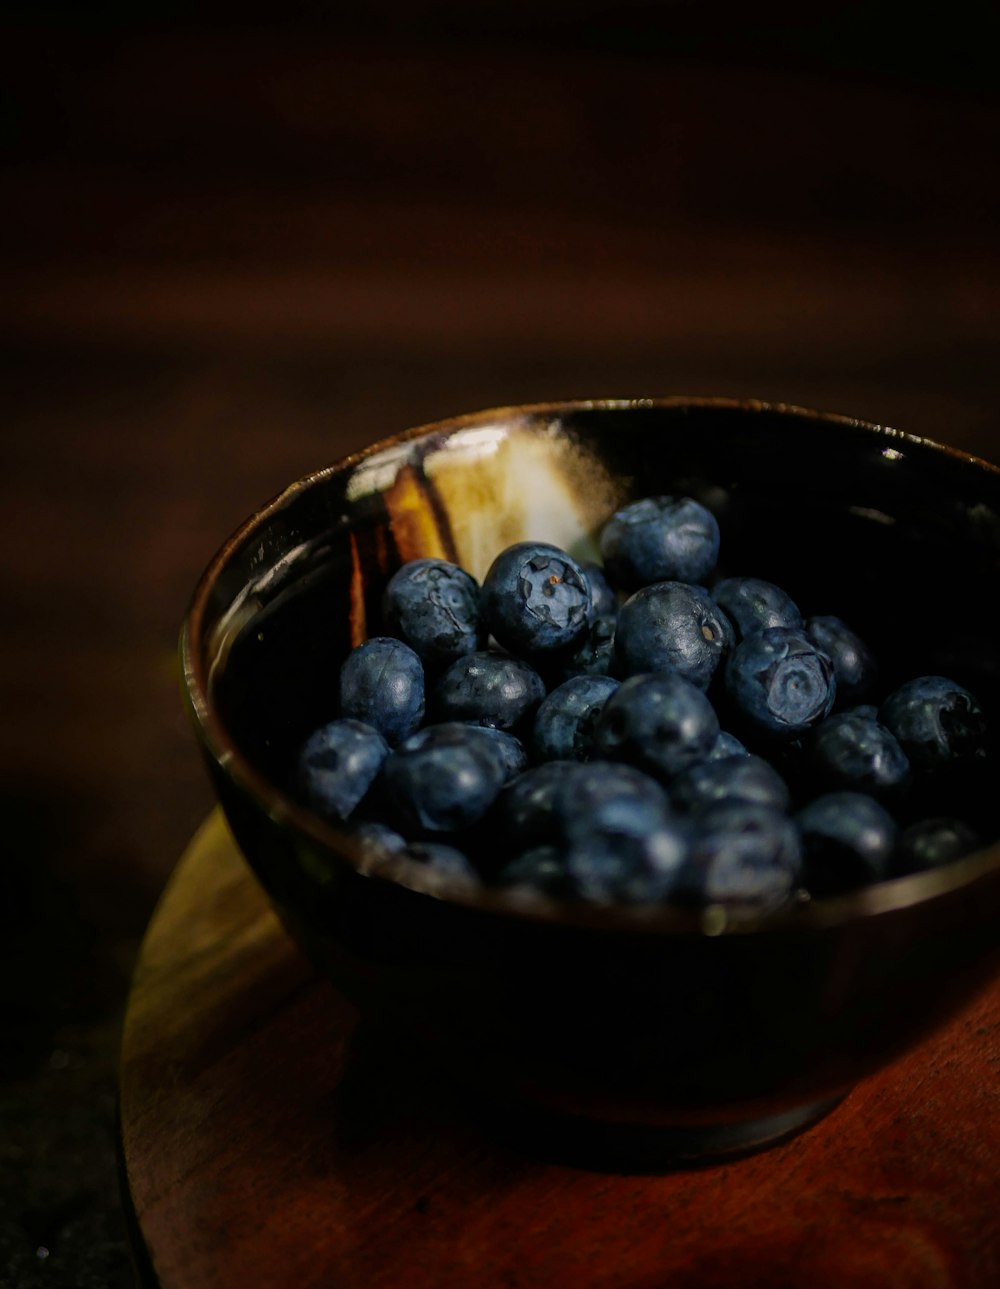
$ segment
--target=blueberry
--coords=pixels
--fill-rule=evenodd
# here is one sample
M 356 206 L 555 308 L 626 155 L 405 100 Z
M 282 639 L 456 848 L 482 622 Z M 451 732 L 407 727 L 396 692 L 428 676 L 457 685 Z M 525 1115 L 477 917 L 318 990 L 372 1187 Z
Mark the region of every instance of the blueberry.
M 535 714 L 532 738 L 532 746 L 535 758 L 540 761 L 564 759 L 583 761 L 591 757 L 594 728 L 607 700 L 619 686 L 619 682 L 606 676 L 578 676 L 566 681 L 547 695 Z
M 351 650 L 341 667 L 339 679 L 339 695 L 341 715 L 362 721 L 378 729 L 390 745 L 395 745 L 418 728 L 424 716 L 425 698 L 423 665 L 417 653 L 402 641 L 388 637 L 374 637 Z
M 437 717 L 442 720 L 468 721 L 510 731 L 527 722 L 545 695 L 545 684 L 538 674 L 526 661 L 504 654 L 482 650 L 463 656 L 448 666 L 438 679 L 433 694 L 433 704 Z
M 385 823 L 372 820 L 367 820 L 351 826 L 349 830 L 351 837 L 366 847 L 370 846 L 382 850 L 393 852 L 401 851 L 407 844 L 406 839 L 398 832 Z
M 802 835 L 805 854 L 803 884 L 813 896 L 835 895 L 888 877 L 897 835 L 897 826 L 884 807 L 868 794 L 844 791 L 826 794 L 815 799 L 797 813 L 796 821 Z
M 733 628 L 703 588 L 672 581 L 644 587 L 629 598 L 619 611 L 615 640 L 618 674 L 625 676 L 648 672 L 676 671 L 703 690 L 707 689 L 720 663 L 733 643 Z
M 731 577 L 719 581 L 712 587 L 712 597 L 733 625 L 737 641 L 757 630 L 779 627 L 797 628 L 802 626 L 802 618 L 799 609 L 786 592 L 771 582 L 751 577 Z
M 506 731 L 494 727 L 468 723 L 475 736 L 488 740 L 501 755 L 505 770 L 505 777 L 508 782 L 524 771 L 529 765 L 528 753 L 520 739 Z
M 574 895 L 593 902 L 655 903 L 668 899 L 688 852 L 688 837 L 684 828 L 673 820 L 646 832 L 622 835 L 596 833 L 582 839 L 566 851 L 564 863 Z
M 700 905 L 720 905 L 739 912 L 761 914 L 774 911 L 789 902 L 797 889 L 802 867 L 802 851 L 798 831 L 790 818 L 781 811 L 765 805 L 739 801 L 720 801 L 706 809 L 698 819 L 689 857 L 678 877 L 674 892 L 679 901 Z
M 383 736 L 370 725 L 354 719 L 339 719 L 326 724 L 311 735 L 300 750 L 295 771 L 295 791 L 310 808 L 327 819 L 341 821 L 347 819 L 369 791 L 390 751 Z
M 839 789 L 865 792 L 881 800 L 890 800 L 901 795 L 909 786 L 911 779 L 909 762 L 899 743 L 892 733 L 875 719 L 854 710 L 828 716 L 809 734 L 806 746 L 806 759 L 812 779 L 820 789 Z
M 720 541 L 718 524 L 711 512 L 695 500 L 685 497 L 662 496 L 639 500 L 623 507 L 608 520 L 601 533 L 600 546 L 605 567 L 613 583 L 629 590 L 664 581 L 701 582 L 712 572 L 717 561 Z
M 666 792 L 653 778 L 632 766 L 592 761 L 586 764 L 569 763 L 571 771 L 556 782 L 551 802 L 555 842 L 578 848 L 596 837 L 608 843 L 646 836 L 671 823 L 672 813 Z
M 899 837 L 892 865 L 894 875 L 918 873 L 937 868 L 973 853 L 982 844 L 979 836 L 965 821 L 947 817 L 936 817 L 918 821 L 903 830 Z
M 608 675 L 612 671 L 614 659 L 614 644 L 617 616 L 602 615 L 593 619 L 583 637 L 570 651 L 559 658 L 558 677 L 563 680 L 575 675 Z
M 862 703 L 873 694 L 878 680 L 877 660 L 868 645 L 840 619 L 833 616 L 819 616 L 808 619 L 805 625 L 806 634 L 832 660 L 837 683 L 837 707 L 844 709 Z
M 475 579 L 461 568 L 444 560 L 427 558 L 407 562 L 390 579 L 383 597 L 383 616 L 389 633 L 398 635 L 416 651 L 426 663 L 449 662 L 462 655 L 477 650 L 485 644 L 485 632 L 480 621 L 480 588 Z
M 800 630 L 792 628 L 769 628 L 747 636 L 734 650 L 727 664 L 725 678 L 727 693 L 747 722 L 760 733 L 783 738 L 793 738 L 816 725 L 830 712 L 836 694 L 836 683 L 832 661 Z
M 554 842 L 557 832 L 553 803 L 557 787 L 580 767 L 575 763 L 566 761 L 552 761 L 527 770 L 511 781 L 498 798 L 496 811 L 499 827 L 512 848 L 521 851 Z
M 591 587 L 591 619 L 603 616 L 616 616 L 618 608 L 618 601 L 616 593 L 609 584 L 603 567 L 594 563 L 585 563 L 581 567 Z
M 925 676 L 907 682 L 891 694 L 880 709 L 879 720 L 895 735 L 914 768 L 921 771 L 932 771 L 964 765 L 985 756 L 987 727 L 983 710 L 971 693 L 951 680 L 938 676 Z
M 581 568 L 566 552 L 555 546 L 536 542 L 521 542 L 507 548 L 494 560 L 483 581 L 482 606 L 485 623 L 499 643 L 513 652 L 530 656 L 568 648 L 580 640 L 586 630 L 592 611 L 591 585 Z
M 746 756 L 750 755 L 744 743 L 731 733 L 721 730 L 706 759 L 711 761 L 724 759 L 734 756 Z
M 501 751 L 468 726 L 456 721 L 426 727 L 408 738 L 387 759 L 384 765 L 384 777 L 391 804 L 408 831 L 457 832 L 481 820 L 496 798 L 506 779 L 506 765 Z
M 520 853 L 500 869 L 495 878 L 496 885 L 505 888 L 518 888 L 554 896 L 565 897 L 574 895 L 574 884 L 567 871 L 561 851 L 553 845 L 541 845 Z
M 595 755 L 614 761 L 624 761 L 664 781 L 668 781 L 691 765 L 705 759 L 716 742 L 719 732 L 718 718 L 710 702 L 698 688 L 673 671 L 634 677 L 623 682 L 607 701 L 595 728 L 594 739 Z
M 687 852 L 687 837 L 682 825 L 672 818 L 666 793 L 654 780 L 630 766 L 593 763 L 578 766 L 556 786 L 552 808 L 559 836 L 565 848 L 565 865 L 574 890 L 581 898 L 597 901 L 633 900 L 644 901 L 664 899 Z
M 722 801 L 734 801 L 765 806 L 784 812 L 790 807 L 790 791 L 781 776 L 767 760 L 753 755 L 736 755 L 725 759 L 704 761 L 691 767 L 670 784 L 671 802 L 681 810 L 697 814 Z
M 480 884 L 481 878 L 466 855 L 456 847 L 438 842 L 414 842 L 407 845 L 400 853 L 406 857 L 440 874 L 453 878 L 459 878 L 469 884 Z

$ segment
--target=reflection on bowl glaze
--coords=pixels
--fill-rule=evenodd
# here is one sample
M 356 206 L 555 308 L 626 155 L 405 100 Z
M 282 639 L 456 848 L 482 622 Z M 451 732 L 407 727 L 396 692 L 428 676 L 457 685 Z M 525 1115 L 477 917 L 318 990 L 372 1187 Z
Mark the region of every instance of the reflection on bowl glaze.
M 899 675 L 951 674 L 996 711 L 1000 688 L 995 645 L 986 622 L 957 623 L 926 611 L 926 586 L 948 584 L 957 603 L 972 602 L 997 583 L 1000 475 L 993 467 L 885 427 L 788 408 L 720 399 L 559 404 L 493 411 L 410 432 L 294 484 L 235 534 L 209 567 L 195 595 L 182 640 L 189 698 L 219 796 L 238 841 L 286 924 L 316 963 L 363 1006 L 425 1037 L 454 1071 L 485 1089 L 571 1116 L 577 1140 L 596 1132 L 627 1160 L 715 1155 L 750 1149 L 785 1135 L 823 1112 L 855 1082 L 915 1041 L 995 971 L 1000 941 L 1000 850 L 995 847 L 945 869 L 734 924 L 719 910 L 591 908 L 461 888 L 409 861 L 366 850 L 299 807 L 286 791 L 291 749 L 334 708 L 337 661 L 376 624 L 383 586 L 402 561 L 424 555 L 452 559 L 480 578 L 499 549 L 521 539 L 555 542 L 584 559 L 596 556 L 595 535 L 616 507 L 633 496 L 683 491 L 715 512 L 723 529 L 721 573 L 754 573 L 786 586 L 805 612 L 841 612 Z M 969 782 L 969 807 L 989 836 L 1000 833 L 992 792 Z

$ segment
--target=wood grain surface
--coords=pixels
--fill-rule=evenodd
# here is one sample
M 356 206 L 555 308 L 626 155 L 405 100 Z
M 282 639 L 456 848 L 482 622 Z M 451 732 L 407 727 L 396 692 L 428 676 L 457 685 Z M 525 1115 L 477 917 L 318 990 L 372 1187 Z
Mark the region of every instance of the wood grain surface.
M 994 1289 L 1000 1268 L 1000 980 L 928 1043 L 857 1089 L 819 1125 L 767 1153 L 722 1166 L 657 1175 L 631 1176 L 564 1167 L 513 1149 L 450 1088 L 446 1075 L 402 1042 L 359 1020 L 354 1010 L 308 967 L 277 921 L 217 813 L 197 834 L 166 890 L 143 945 L 126 1017 L 121 1078 L 122 1133 L 128 1188 L 151 1266 L 162 1289 L 225 1289 L 253 1285 L 350 1289 L 581 1286 L 640 1288 L 734 1285 Z

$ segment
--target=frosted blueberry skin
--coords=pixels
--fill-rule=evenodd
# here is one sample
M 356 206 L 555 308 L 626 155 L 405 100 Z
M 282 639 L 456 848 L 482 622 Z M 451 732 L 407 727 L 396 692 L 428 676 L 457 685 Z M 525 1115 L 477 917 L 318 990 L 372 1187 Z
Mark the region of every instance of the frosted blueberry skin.
M 519 775 L 508 784 L 497 800 L 495 814 L 499 830 L 513 850 L 523 851 L 555 842 L 557 833 L 553 804 L 557 788 L 579 768 L 577 763 L 566 761 L 552 761 L 529 769 Z
M 391 746 L 396 745 L 419 727 L 425 713 L 425 683 L 423 666 L 417 653 L 402 641 L 389 637 L 373 637 L 351 650 L 341 667 L 339 678 L 339 701 L 341 716 L 361 721 L 376 728 Z
M 538 673 L 525 660 L 485 650 L 462 656 L 448 666 L 438 679 L 433 690 L 432 705 L 437 719 L 444 721 L 464 721 L 509 731 L 526 724 L 545 695 L 545 685 Z
M 986 755 L 987 725 L 982 708 L 970 692 L 949 679 L 938 676 L 924 676 L 905 683 L 890 695 L 880 708 L 879 719 L 896 737 L 915 770 L 929 772 L 952 769 L 974 762 Z
M 891 875 L 891 867 L 898 831 L 896 823 L 883 806 L 867 794 L 846 791 L 825 794 L 809 803 L 794 816 L 802 837 L 805 856 L 803 883 L 810 894 L 817 897 L 841 893 L 882 880 Z
M 703 690 L 707 690 L 717 669 L 734 642 L 733 626 L 704 589 L 669 580 L 642 588 L 629 598 L 619 611 L 615 637 L 616 670 L 622 676 L 673 670 Z
M 936 817 L 918 821 L 905 828 L 899 836 L 892 864 L 893 875 L 904 875 L 930 871 L 972 854 L 981 844 L 981 839 L 977 832 L 963 820 L 949 817 Z
M 427 664 L 446 663 L 483 647 L 487 637 L 480 620 L 480 587 L 473 577 L 455 564 L 439 559 L 424 558 L 407 562 L 390 579 L 383 596 L 383 616 L 387 632 L 403 638 Z
M 721 731 L 706 759 L 710 761 L 721 760 L 734 756 L 749 756 L 750 754 L 743 742 L 734 735 L 726 731 Z
M 460 832 L 481 820 L 497 797 L 506 780 L 504 755 L 490 741 L 475 730 L 456 721 L 426 727 L 403 742 L 384 762 L 383 777 L 390 808 L 405 832 L 418 836 L 424 833 Z
M 366 796 L 376 779 L 389 752 L 389 746 L 380 733 L 370 725 L 354 719 L 337 719 L 316 730 L 307 740 L 300 751 L 295 768 L 293 790 L 308 807 L 327 820 L 345 821 Z
M 616 615 L 599 615 L 593 619 L 581 640 L 567 654 L 560 656 L 557 676 L 561 681 L 576 675 L 610 675 L 614 669 L 615 648 L 614 644 L 617 620 Z
M 615 616 L 618 608 L 617 594 L 608 581 L 603 567 L 594 563 L 584 563 L 581 567 L 591 587 L 591 620 L 603 616 Z
M 692 767 L 670 782 L 671 803 L 679 810 L 698 816 L 724 800 L 767 807 L 786 813 L 791 803 L 789 789 L 779 773 L 763 758 L 752 755 L 736 755 L 726 759 L 708 760 Z
M 667 794 L 657 781 L 633 766 L 592 761 L 585 764 L 569 763 L 570 772 L 557 781 L 551 799 L 551 808 L 555 843 L 569 847 L 581 845 L 596 834 L 608 840 L 643 836 L 667 824 L 673 818 Z
M 720 801 L 705 810 L 699 818 L 690 854 L 680 873 L 674 888 L 675 899 L 698 906 L 717 905 L 744 913 L 764 914 L 782 907 L 792 899 L 798 887 L 802 869 L 802 848 L 797 828 L 786 814 L 772 807 L 749 802 Z
M 876 658 L 867 644 L 838 617 L 826 615 L 810 617 L 805 624 L 806 635 L 832 660 L 837 682 L 836 708 L 846 709 L 866 702 L 876 690 L 878 679 L 878 666 Z
M 895 736 L 874 718 L 854 710 L 828 716 L 808 735 L 805 751 L 807 772 L 818 791 L 851 790 L 867 793 L 882 801 L 892 802 L 901 798 L 911 784 L 912 776 L 909 761 Z
M 411 842 L 400 853 L 404 856 L 441 874 L 453 878 L 458 878 L 469 884 L 481 885 L 481 878 L 467 856 L 456 847 L 440 842 Z
M 662 581 L 702 582 L 714 571 L 718 556 L 720 539 L 718 523 L 710 511 L 690 497 L 661 496 L 638 500 L 620 509 L 605 524 L 600 537 L 600 550 L 608 576 L 615 585 L 630 590 Z
M 351 826 L 349 830 L 351 837 L 365 846 L 371 846 L 391 852 L 403 851 L 407 844 L 406 839 L 397 831 L 386 824 L 375 820 L 366 820 Z
M 499 870 L 494 879 L 495 885 L 507 889 L 518 889 L 563 898 L 573 897 L 576 893 L 574 883 L 567 871 L 563 856 L 558 848 L 552 845 L 539 845 L 518 855 Z
M 682 826 L 673 818 L 666 793 L 651 777 L 628 765 L 593 763 L 579 765 L 556 786 L 551 805 L 557 838 L 563 848 L 565 863 L 575 894 L 584 899 L 603 902 L 623 900 L 641 902 L 665 898 L 687 851 L 687 838 Z
M 578 898 L 597 903 L 623 903 L 638 904 L 659 903 L 669 898 L 689 851 L 689 840 L 686 830 L 674 820 L 645 832 L 628 835 L 606 835 L 599 832 L 582 839 L 566 851 L 564 862 L 573 893 Z
M 714 708 L 700 689 L 675 672 L 661 672 L 652 675 L 634 676 L 623 682 L 607 700 L 594 730 L 594 756 L 612 761 L 623 761 L 665 782 L 707 757 L 719 736 L 719 723 Z
M 520 774 L 528 767 L 529 761 L 528 753 L 520 739 L 506 731 L 492 727 L 469 723 L 469 728 L 478 737 L 488 740 L 503 759 L 505 778 L 508 782 Z
M 566 681 L 548 694 L 535 713 L 531 744 L 535 759 L 539 761 L 566 760 L 587 761 L 592 753 L 594 728 L 607 700 L 619 686 L 618 681 L 606 676 L 578 676 Z
M 530 656 L 569 648 L 583 638 L 592 614 L 592 594 L 590 582 L 580 567 L 564 550 L 546 543 L 522 542 L 507 548 L 494 561 L 483 580 L 482 591 L 482 615 L 487 628 L 501 645 L 515 654 Z
M 759 630 L 777 627 L 798 628 L 802 626 L 802 616 L 797 606 L 784 590 L 769 581 L 751 577 L 731 577 L 719 581 L 712 588 L 712 597 L 733 625 L 737 641 Z
M 746 637 L 734 650 L 726 665 L 725 682 L 727 695 L 750 727 L 763 735 L 792 740 L 815 726 L 830 713 L 836 694 L 836 681 L 832 661 L 801 630 L 792 628 L 770 628 Z

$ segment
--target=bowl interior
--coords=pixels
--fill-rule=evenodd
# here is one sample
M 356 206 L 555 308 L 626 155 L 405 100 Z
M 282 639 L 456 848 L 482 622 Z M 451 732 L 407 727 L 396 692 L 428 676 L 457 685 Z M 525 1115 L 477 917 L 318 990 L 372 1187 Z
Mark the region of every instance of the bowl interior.
M 548 406 L 487 412 L 401 436 L 294 485 L 235 536 L 205 575 L 188 627 L 188 674 L 209 751 L 275 811 L 297 813 L 287 793 L 292 756 L 307 734 L 335 714 L 338 663 L 351 645 L 378 631 L 382 589 L 399 563 L 422 554 L 454 559 L 480 578 L 497 552 L 515 540 L 555 541 L 583 559 L 597 557 L 596 537 L 604 520 L 626 499 L 663 493 L 691 494 L 717 514 L 722 534 L 719 573 L 757 575 L 787 588 L 805 614 L 833 613 L 844 618 L 873 646 L 881 662 L 883 692 L 918 674 L 945 674 L 967 686 L 994 713 L 1000 694 L 995 638 L 986 607 L 993 597 L 1000 555 L 1000 475 L 993 467 L 885 427 L 795 409 L 715 399 Z M 1000 835 L 997 807 L 979 785 L 970 783 L 964 810 L 987 837 Z

